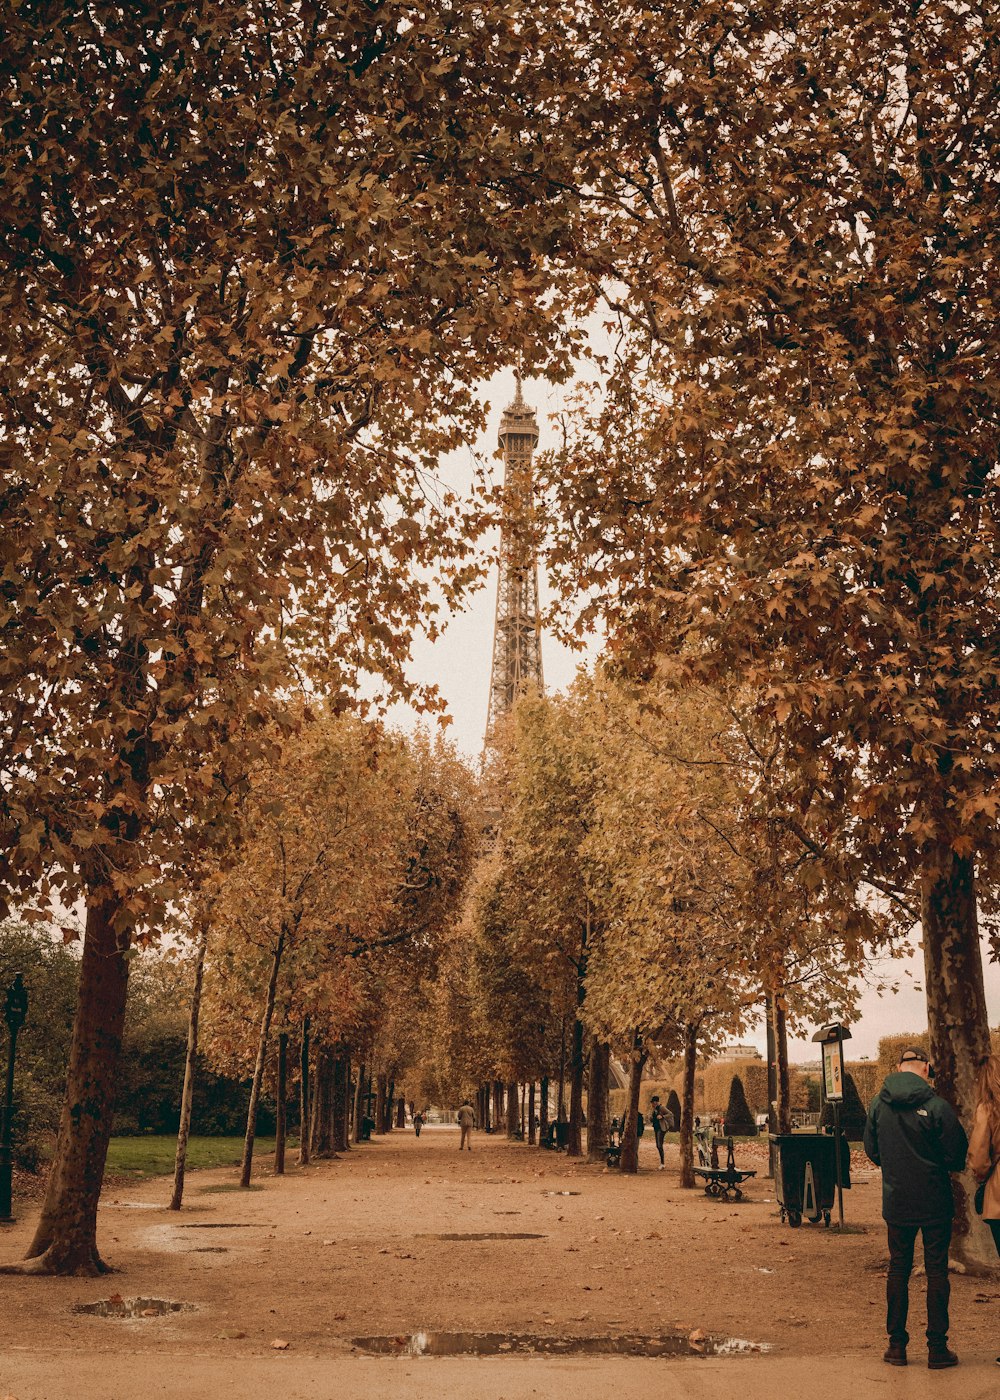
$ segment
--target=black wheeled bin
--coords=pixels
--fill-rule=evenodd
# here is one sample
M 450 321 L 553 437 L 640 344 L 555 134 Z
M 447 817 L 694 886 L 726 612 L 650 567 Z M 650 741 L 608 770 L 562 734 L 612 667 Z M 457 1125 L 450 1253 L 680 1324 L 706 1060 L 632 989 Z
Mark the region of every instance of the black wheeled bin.
M 804 1217 L 814 1223 L 821 1220 L 829 1227 L 836 1189 L 836 1140 L 832 1135 L 821 1133 L 770 1134 L 770 1140 L 775 1146 L 775 1187 L 782 1218 L 797 1228 Z M 846 1138 L 841 1134 L 840 1141 L 842 1183 L 846 1189 L 850 1187 L 850 1149 Z

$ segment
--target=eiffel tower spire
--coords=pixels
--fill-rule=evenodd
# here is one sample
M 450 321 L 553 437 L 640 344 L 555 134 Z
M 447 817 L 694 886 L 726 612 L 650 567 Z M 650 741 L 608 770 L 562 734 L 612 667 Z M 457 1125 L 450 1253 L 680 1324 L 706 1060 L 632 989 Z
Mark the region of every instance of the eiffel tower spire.
M 504 411 L 498 432 L 504 463 L 504 518 L 501 535 L 499 572 L 487 732 L 488 736 L 497 720 L 510 709 L 516 696 L 528 686 L 543 687 L 537 556 L 533 536 L 534 516 L 532 456 L 539 437 L 535 413 L 523 400 L 521 376 L 517 373 L 515 399 Z

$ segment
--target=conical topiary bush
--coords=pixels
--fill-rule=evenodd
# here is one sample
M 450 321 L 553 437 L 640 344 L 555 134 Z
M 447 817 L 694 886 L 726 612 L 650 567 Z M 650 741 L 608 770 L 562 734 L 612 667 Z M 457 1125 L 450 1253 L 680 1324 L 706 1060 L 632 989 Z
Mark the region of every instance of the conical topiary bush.
M 861 1100 L 853 1078 L 849 1073 L 844 1076 L 844 1098 L 840 1110 L 840 1122 L 842 1131 L 849 1141 L 862 1141 L 867 1112 Z M 832 1104 L 828 1100 L 824 1102 L 819 1125 L 821 1129 L 833 1129 L 834 1120 Z
M 724 1122 L 724 1132 L 726 1136 L 754 1136 L 757 1132 L 756 1123 L 748 1105 L 742 1081 L 738 1075 L 734 1075 L 730 1089 L 729 1102 Z
M 681 1116 L 681 1103 L 676 1090 L 671 1089 L 668 1095 L 665 1107 L 672 1116 L 675 1129 L 679 1129 Z

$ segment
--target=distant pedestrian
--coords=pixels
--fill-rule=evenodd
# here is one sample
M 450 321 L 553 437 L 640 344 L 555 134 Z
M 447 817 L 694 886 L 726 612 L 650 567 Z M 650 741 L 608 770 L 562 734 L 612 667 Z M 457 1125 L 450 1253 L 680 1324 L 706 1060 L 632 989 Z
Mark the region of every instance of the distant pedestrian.
M 413 1113 L 413 1125 L 416 1137 L 419 1138 L 425 1120 L 423 1113 L 418 1111 L 418 1112 Z
M 673 1117 L 663 1105 L 661 1105 L 659 1096 L 653 1095 L 651 1102 L 651 1118 L 654 1134 L 655 1145 L 659 1156 L 660 1165 L 659 1169 L 663 1171 L 665 1167 L 664 1148 L 665 1133 L 673 1128 Z
M 882 1171 L 884 1217 L 887 1227 L 890 1260 L 887 1281 L 887 1331 L 890 1340 L 883 1359 L 891 1365 L 906 1365 L 908 1290 L 917 1233 L 922 1234 L 927 1285 L 927 1316 L 928 1368 L 941 1370 L 958 1364 L 958 1356 L 948 1348 L 950 1283 L 948 1277 L 948 1258 L 954 1208 L 950 1174 L 964 1169 L 968 1142 L 954 1109 L 930 1087 L 933 1071 L 924 1052 L 916 1047 L 903 1049 L 896 1072 L 889 1075 L 870 1107 L 863 1136 L 866 1154 Z
M 471 1134 L 475 1124 L 475 1113 L 473 1107 L 465 1100 L 458 1111 L 457 1118 L 460 1128 L 460 1145 L 459 1150 L 466 1148 L 471 1151 Z

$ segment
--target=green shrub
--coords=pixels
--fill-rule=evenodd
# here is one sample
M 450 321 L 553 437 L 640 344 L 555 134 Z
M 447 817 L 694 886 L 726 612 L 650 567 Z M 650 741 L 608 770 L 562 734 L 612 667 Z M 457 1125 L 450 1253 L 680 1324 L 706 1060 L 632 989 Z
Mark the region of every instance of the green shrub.
M 756 1122 L 748 1104 L 742 1081 L 739 1075 L 734 1075 L 731 1082 L 728 1105 L 724 1121 L 724 1131 L 727 1136 L 752 1136 L 757 1134 Z
M 845 1073 L 844 1088 L 844 1098 L 840 1111 L 840 1119 L 841 1129 L 849 1141 L 862 1141 L 867 1111 L 859 1095 L 853 1076 Z M 834 1122 L 833 1106 L 829 1101 L 825 1101 L 821 1115 L 819 1127 L 832 1130 Z

